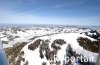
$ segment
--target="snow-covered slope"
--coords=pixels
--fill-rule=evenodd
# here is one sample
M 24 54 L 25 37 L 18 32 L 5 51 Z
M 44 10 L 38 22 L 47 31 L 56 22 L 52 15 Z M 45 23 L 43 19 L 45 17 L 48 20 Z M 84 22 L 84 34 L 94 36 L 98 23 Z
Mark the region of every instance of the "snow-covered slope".
M 69 27 L 65 27 L 61 26 L 63 27 L 55 26 L 51 26 L 49 27 L 39 27 L 25 28 L 8 28 L 0 29 L 0 37 L 2 42 L 3 40 L 3 44 L 4 48 L 13 47 L 14 44 L 21 42 L 29 42 L 32 40 L 30 39 L 38 36 L 49 35 L 59 33 L 81 33 L 90 31 L 90 29 L 86 29 L 86 30 L 75 28 Z
M 100 30 L 92 30 L 88 28 L 81 28 L 66 26 L 57 26 L 53 25 L 55 26 L 47 26 L 31 27 L 27 28 L 22 27 L 8 28 L 0 28 L 0 37 L 3 44 L 3 46 L 6 50 L 7 56 L 9 60 L 10 64 L 11 65 L 43 65 L 84 65 L 84 64 L 85 62 L 80 62 L 81 59 L 80 58 L 74 62 L 71 61 L 67 62 L 67 57 L 75 57 L 76 60 L 76 57 L 85 57 L 89 58 L 90 61 L 92 57 L 93 59 L 93 61 L 88 62 L 91 65 L 95 65 L 93 64 L 94 62 L 95 64 L 98 53 L 92 52 L 90 48 L 92 44 L 91 43 L 89 48 L 86 47 L 88 47 L 87 45 L 81 46 L 77 39 L 80 37 L 89 39 L 91 41 L 98 41 L 96 40 L 100 38 Z M 86 61 L 86 64 L 85 65 L 88 65 Z M 91 49 L 94 51 L 96 50 Z M 85 42 L 84 40 L 83 42 Z
M 74 53 L 75 50 L 75 54 L 82 55 L 85 57 L 92 58 L 90 57 L 94 57 L 93 62 L 97 61 L 96 60 L 96 58 L 98 54 L 96 53 L 91 52 L 84 49 L 83 50 L 83 46 L 82 48 L 77 41 L 77 38 L 80 37 L 87 38 L 93 41 L 96 40 L 85 35 L 77 33 L 60 33 L 62 34 L 58 34 L 47 36 L 39 37 L 35 39 L 31 42 L 26 45 L 21 51 L 25 53 L 22 55 L 22 58 L 24 58 L 24 61 L 21 61 L 21 65 L 27 64 L 28 65 L 34 65 L 32 64 L 37 65 L 46 65 L 44 64 L 49 65 L 65 65 L 66 63 L 66 59 L 68 52 L 67 52 L 69 44 L 72 48 Z M 48 44 L 47 46 L 45 45 L 47 47 L 50 49 L 48 51 L 44 50 L 43 51 L 43 58 L 40 57 L 41 44 L 42 45 L 47 43 L 44 41 L 48 40 L 47 44 Z M 33 47 L 34 48 L 33 50 L 31 46 L 31 48 L 29 48 L 30 44 L 32 46 L 33 43 L 34 45 L 37 40 L 39 40 L 41 41 L 35 44 L 39 45 L 36 47 L 35 48 L 33 44 Z M 59 46 L 60 48 L 59 50 L 58 48 L 56 49 L 52 46 L 55 40 L 56 40 L 55 45 L 55 46 Z M 74 65 L 80 65 L 78 64 L 80 63 L 76 62 L 71 63 Z M 47 56 L 50 56 L 48 60 Z M 46 55 L 48 52 L 49 54 L 46 56 Z M 59 42 L 61 43 L 63 44 L 59 44 Z M 59 41 L 63 40 L 62 41 L 62 42 Z

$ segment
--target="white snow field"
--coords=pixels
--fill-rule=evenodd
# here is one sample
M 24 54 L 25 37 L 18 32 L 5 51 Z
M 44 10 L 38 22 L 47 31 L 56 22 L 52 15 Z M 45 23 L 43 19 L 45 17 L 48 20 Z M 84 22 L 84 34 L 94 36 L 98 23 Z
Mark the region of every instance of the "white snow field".
M 91 57 L 95 58 L 93 59 L 95 63 L 98 54 L 96 53 L 91 52 L 86 50 L 81 47 L 77 41 L 78 36 L 79 37 L 82 37 L 87 38 L 93 41 L 94 39 L 82 34 L 76 33 L 60 33 L 62 34 L 57 34 L 49 36 L 45 36 L 37 38 L 31 42 L 26 45 L 26 46 L 21 50 L 25 52 L 24 56 L 22 57 L 24 57 L 26 61 L 28 61 L 29 64 L 27 65 L 34 65 L 32 64 L 36 65 L 40 65 L 44 62 L 48 63 L 46 64 L 49 65 L 51 64 L 49 62 L 51 61 L 49 61 L 45 58 L 41 59 L 39 55 L 39 47 L 33 51 L 28 49 L 28 45 L 29 45 L 35 41 L 35 40 L 40 39 L 46 40 L 49 39 L 50 41 L 49 46 L 51 46 L 51 43 L 56 39 L 64 39 L 66 42 L 66 44 L 62 45 L 60 50 L 59 50 L 57 54 L 57 58 L 54 59 L 56 60 L 60 60 L 61 61 L 61 65 L 63 65 L 63 61 L 65 60 L 66 51 L 68 43 L 69 44 L 71 45 L 74 51 L 76 51 L 76 53 L 81 54 L 85 56 L 91 58 Z M 23 65 L 24 62 L 22 60 L 21 65 Z M 49 49 L 52 50 L 52 48 Z M 54 63 L 53 65 L 55 65 Z
M 97 36 L 96 38 L 100 39 L 100 30 L 96 30 L 96 32 L 88 28 L 85 29 L 85 28 L 68 27 L 60 26 L 47 26 L 43 27 L 39 26 L 41 27 L 37 27 L 23 28 L 1 28 L 0 31 L 0 37 L 3 44 L 3 46 L 5 49 L 9 48 L 13 48 L 15 44 L 19 44 L 18 43 L 22 44 L 23 42 L 28 43 L 20 50 L 18 51 L 20 51 L 17 57 L 16 58 L 16 62 L 17 62 L 20 52 L 22 52 L 23 50 L 24 54 L 20 57 L 24 58 L 24 61 L 21 60 L 20 65 L 65 65 L 66 63 L 66 58 L 69 53 L 68 52 L 68 47 L 69 45 L 72 47 L 73 53 L 74 51 L 77 55 L 81 55 L 85 57 L 89 58 L 90 61 L 92 57 L 92 59 L 95 64 L 98 54 L 99 53 L 96 53 L 89 51 L 86 49 L 85 50 L 82 46 L 81 47 L 77 41 L 78 38 L 81 37 L 86 38 L 92 41 L 96 41 L 98 39 L 96 39 L 91 36 Z M 40 39 L 44 41 L 49 40 L 48 45 L 49 51 L 44 51 L 43 52 L 44 57 L 42 59 L 40 56 L 40 51 L 41 47 L 40 49 L 41 44 L 43 44 L 43 42 L 40 42 L 39 46 L 34 49 L 35 50 L 30 50 L 28 47 L 37 40 L 39 40 Z M 60 45 L 55 43 L 56 47 L 57 46 L 61 48 L 57 51 L 54 51 L 54 48 L 52 46 L 53 42 L 58 39 L 60 39 L 65 41 L 67 43 Z M 54 54 L 54 60 L 48 60 L 46 56 L 46 53 L 49 52 L 47 53 L 54 52 L 57 54 Z M 83 65 L 81 64 L 80 64 L 76 61 L 71 63 L 73 64 L 71 65 Z M 56 64 L 57 63 L 59 64 Z

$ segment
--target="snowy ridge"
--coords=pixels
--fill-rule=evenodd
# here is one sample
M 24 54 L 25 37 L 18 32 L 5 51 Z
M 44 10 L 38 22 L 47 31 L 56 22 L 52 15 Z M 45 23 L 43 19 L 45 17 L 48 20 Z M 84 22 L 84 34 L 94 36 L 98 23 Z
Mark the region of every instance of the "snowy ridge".
M 39 37 L 35 39 L 31 42 L 26 45 L 21 51 L 24 51 L 24 55 L 22 57 L 26 60 L 24 61 L 25 62 L 21 61 L 21 65 L 24 65 L 27 61 L 28 65 L 34 65 L 32 64 L 37 65 L 43 65 L 44 61 L 47 65 L 57 65 L 56 61 L 57 63 L 58 61 L 58 65 L 63 65 L 66 57 L 65 58 L 66 54 L 66 51 L 69 44 L 70 44 L 73 50 L 76 51 L 77 54 L 83 54 L 81 55 L 89 57 L 93 56 L 95 60 L 94 61 L 95 63 L 96 59 L 96 58 L 98 54 L 96 53 L 91 52 L 86 50 L 81 47 L 77 41 L 78 36 L 79 37 L 82 37 L 87 38 L 93 41 L 96 40 L 85 35 L 77 33 L 60 33 L 62 34 L 57 34 L 49 36 L 47 36 Z M 44 40 L 44 41 L 47 40 L 51 41 L 47 44 L 49 44 L 49 48 L 51 52 L 52 51 L 55 49 L 52 47 L 52 45 L 54 41 L 54 40 L 61 39 L 65 41 L 67 43 L 60 45 L 61 49 L 60 49 L 56 52 L 58 53 L 54 55 L 54 60 L 48 60 L 46 57 L 46 56 L 43 57 L 45 58 L 41 58 L 40 55 L 40 51 L 39 53 L 40 47 L 39 45 L 36 49 L 32 50 L 29 49 L 28 46 L 35 42 L 35 41 L 39 39 Z M 73 65 L 76 65 L 74 64 L 78 65 L 78 64 L 74 62 Z M 40 46 L 42 43 L 44 42 L 40 42 Z M 45 52 L 44 50 L 43 54 L 45 55 Z M 56 46 L 60 46 L 58 45 L 56 44 Z
M 31 40 L 30 39 L 34 37 L 39 36 L 48 35 L 58 33 L 80 33 L 85 34 L 82 32 L 88 32 L 91 30 L 89 29 L 82 29 L 70 27 L 65 27 L 61 26 L 63 27 L 59 26 L 50 26 L 44 27 L 40 26 L 40 27 L 24 28 L 1 28 L 0 31 L 0 37 L 2 42 L 3 40 L 4 45 L 3 43 L 4 48 L 13 47 L 14 44 L 21 42 L 30 42 Z
M 79 37 L 86 38 L 90 40 L 89 42 L 96 41 L 100 38 L 100 30 L 94 30 L 87 28 L 81 28 L 66 26 L 43 26 L 35 27 L 35 26 L 33 27 L 26 28 L 22 27 L 23 28 L 18 27 L 12 28 L 14 27 L 8 28 L 1 28 L 0 31 L 0 37 L 3 44 L 3 46 L 6 50 L 7 55 L 11 65 L 42 65 L 84 65 L 84 64 L 84 63 L 82 64 L 79 60 L 74 62 L 66 62 L 66 57 L 72 56 L 76 57 L 77 56 L 83 55 L 82 56 L 90 58 L 90 57 L 94 57 L 93 62 L 94 63 L 96 62 L 97 57 L 98 53 L 93 52 L 88 48 L 93 47 L 90 43 L 90 47 L 86 47 L 88 46 L 86 42 L 85 49 L 82 45 L 81 47 L 80 44 L 77 40 Z M 94 65 L 95 64 L 90 64 L 90 65 Z M 94 42 L 94 46 L 96 45 Z M 96 51 L 98 47 L 99 46 L 97 46 Z M 83 40 L 82 44 L 84 42 Z M 85 64 L 85 65 L 87 65 L 89 64 Z

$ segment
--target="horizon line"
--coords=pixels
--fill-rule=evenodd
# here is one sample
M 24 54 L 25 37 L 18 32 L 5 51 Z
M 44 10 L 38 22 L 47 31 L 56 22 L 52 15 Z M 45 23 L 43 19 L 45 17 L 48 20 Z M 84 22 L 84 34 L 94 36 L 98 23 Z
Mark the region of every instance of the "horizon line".
M 100 25 L 95 25 L 83 24 L 47 24 L 35 23 L 0 23 L 1 26 L 1 24 L 4 25 L 2 24 L 7 25 L 5 24 L 12 25 L 10 24 L 17 25 L 63 25 L 76 26 L 100 26 Z

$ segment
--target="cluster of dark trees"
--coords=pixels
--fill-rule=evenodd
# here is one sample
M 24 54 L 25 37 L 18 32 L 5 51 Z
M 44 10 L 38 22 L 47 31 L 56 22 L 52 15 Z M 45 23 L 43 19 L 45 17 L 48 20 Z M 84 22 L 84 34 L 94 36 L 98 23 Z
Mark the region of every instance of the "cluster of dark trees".
M 88 32 L 85 32 L 86 35 L 95 39 L 99 39 L 100 37 L 100 33 L 95 30 L 92 30 Z M 92 33 L 92 35 L 87 34 L 89 33 Z
M 36 50 L 34 49 L 38 48 L 38 46 L 39 46 L 42 41 L 43 43 L 43 40 L 39 39 L 35 41 L 33 42 L 35 43 L 31 43 L 28 47 L 28 49 L 32 50 Z
M 62 39 L 57 39 L 55 40 L 54 40 L 51 46 L 52 48 L 56 50 L 60 50 L 62 48 L 60 46 L 64 44 L 67 44 L 65 43 L 67 42 Z
M 100 45 L 100 40 L 92 41 L 91 40 L 87 38 L 79 37 L 77 40 L 77 41 L 79 44 L 81 46 L 85 49 L 92 52 L 97 53 L 98 53 L 98 52 Z
M 20 56 L 23 54 L 24 54 L 24 52 L 20 52 L 23 47 L 28 43 L 24 42 L 21 42 L 23 43 L 16 43 L 13 47 L 7 48 L 5 50 L 6 55 L 9 61 L 9 64 L 12 65 L 20 65 L 21 60 L 23 60 L 25 59 Z M 17 56 L 18 58 L 16 62 L 16 60 Z

